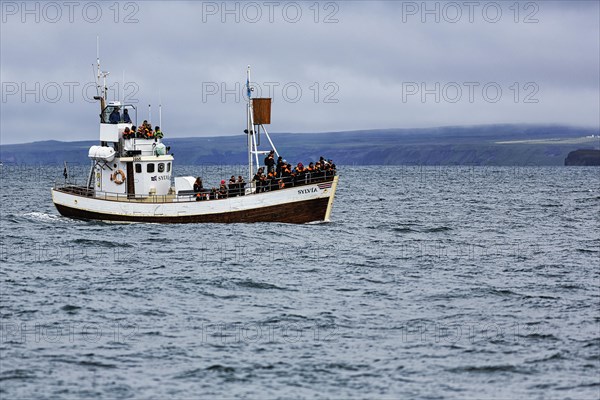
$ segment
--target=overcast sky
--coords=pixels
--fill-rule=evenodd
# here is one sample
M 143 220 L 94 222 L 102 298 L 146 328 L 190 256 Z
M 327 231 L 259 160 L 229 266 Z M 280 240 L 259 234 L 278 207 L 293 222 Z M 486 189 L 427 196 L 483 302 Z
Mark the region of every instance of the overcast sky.
M 96 58 L 96 36 L 100 36 L 101 69 L 110 71 L 111 98 L 125 86 L 125 99 L 138 105 L 138 121 L 148 117 L 148 104 L 152 104 L 152 123 L 158 125 L 158 103 L 162 103 L 162 129 L 170 137 L 230 135 L 242 133 L 245 123 L 244 87 L 247 64 L 251 64 L 255 94 L 274 98 L 271 132 L 318 132 L 382 128 L 401 128 L 502 123 L 546 123 L 599 127 L 600 13 L 598 1 L 572 2 L 522 2 L 516 7 L 514 1 L 484 2 L 292 2 L 120 2 L 116 8 L 113 2 L 2 2 L 0 53 L 2 90 L 0 126 L 2 144 L 47 140 L 90 140 L 98 138 L 98 104 L 85 100 L 94 95 L 92 65 Z

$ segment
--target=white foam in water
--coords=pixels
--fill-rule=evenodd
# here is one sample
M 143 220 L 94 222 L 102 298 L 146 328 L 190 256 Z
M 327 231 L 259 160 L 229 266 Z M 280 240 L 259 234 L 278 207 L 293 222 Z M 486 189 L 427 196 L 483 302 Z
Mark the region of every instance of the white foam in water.
M 329 221 L 310 221 L 312 222 L 308 222 L 303 225 L 313 225 L 328 224 L 331 222 Z
M 40 221 L 55 221 L 63 219 L 61 216 L 57 215 L 44 213 L 40 212 L 29 212 L 31 213 L 27 213 L 23 214 L 23 218 L 24 217 Z

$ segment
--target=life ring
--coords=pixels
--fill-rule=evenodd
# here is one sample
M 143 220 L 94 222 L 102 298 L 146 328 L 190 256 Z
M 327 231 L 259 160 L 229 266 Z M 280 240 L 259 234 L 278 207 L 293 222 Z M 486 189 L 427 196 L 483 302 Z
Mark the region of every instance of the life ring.
M 120 169 L 116 171 L 111 175 L 111 180 L 114 181 L 115 184 L 119 185 L 123 183 L 126 179 L 126 176 L 123 170 Z

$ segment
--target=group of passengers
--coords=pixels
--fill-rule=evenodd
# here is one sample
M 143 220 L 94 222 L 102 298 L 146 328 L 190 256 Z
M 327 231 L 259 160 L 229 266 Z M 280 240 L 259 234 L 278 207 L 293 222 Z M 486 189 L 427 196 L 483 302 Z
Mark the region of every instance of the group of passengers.
M 240 174 L 237 179 L 232 175 L 228 184 L 225 180 L 221 180 L 219 188 L 204 189 L 201 177 L 197 177 L 193 187 L 195 193 L 196 201 L 217 199 L 231 197 L 241 196 L 245 195 L 245 190 L 246 182 Z
M 126 127 L 123 134 L 124 139 L 140 138 L 147 139 L 161 139 L 165 136 L 157 125 L 153 130 L 151 125 L 145 119 L 142 124 L 136 130 L 136 126 L 132 126 L 132 128 Z
M 300 161 L 295 168 L 280 156 L 276 163 L 274 157 L 274 152 L 272 149 L 264 161 L 267 171 L 266 176 L 263 168 L 259 168 L 252 181 L 256 183 L 256 191 L 260 192 L 276 190 L 310 183 L 335 175 L 336 167 L 332 160 L 326 160 L 322 156 L 316 163 L 310 162 L 307 168 Z
M 113 124 L 122 123 L 132 123 L 132 121 L 130 117 L 127 109 L 124 109 L 122 117 L 122 119 L 119 111 L 119 107 L 114 107 L 109 117 L 109 123 Z
M 334 176 L 336 172 L 336 166 L 332 160 L 326 160 L 322 156 L 316 163 L 310 162 L 307 168 L 300 161 L 295 168 L 280 156 L 276 163 L 274 157 L 274 151 L 270 151 L 264 161 L 266 166 L 267 174 L 265 175 L 263 168 L 259 168 L 251 181 L 256 183 L 256 193 L 275 190 L 317 182 L 323 179 Z M 197 201 L 218 199 L 223 198 L 241 196 L 245 195 L 246 183 L 242 176 L 231 176 L 229 183 L 222 179 L 218 188 L 204 189 L 201 177 L 197 178 L 193 186 L 194 193 Z

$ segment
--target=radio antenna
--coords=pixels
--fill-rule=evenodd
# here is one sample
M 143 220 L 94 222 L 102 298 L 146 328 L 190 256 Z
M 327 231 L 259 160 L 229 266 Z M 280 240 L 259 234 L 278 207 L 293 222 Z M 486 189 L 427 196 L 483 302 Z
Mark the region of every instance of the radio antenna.
M 91 64 L 92 70 L 92 75 L 94 78 L 96 82 L 96 84 L 97 96 L 100 97 L 99 87 L 98 82 L 98 77 L 96 76 L 96 72 L 94 70 L 94 65 L 93 63 Z

